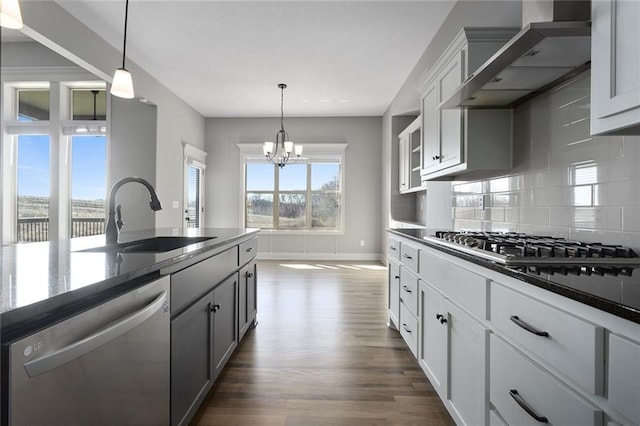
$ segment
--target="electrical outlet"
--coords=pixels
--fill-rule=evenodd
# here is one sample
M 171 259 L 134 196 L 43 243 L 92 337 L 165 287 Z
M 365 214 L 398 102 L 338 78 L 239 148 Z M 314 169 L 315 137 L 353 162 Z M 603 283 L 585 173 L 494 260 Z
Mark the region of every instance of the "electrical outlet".
M 360 246 L 363 247 L 365 246 L 365 240 L 360 240 Z

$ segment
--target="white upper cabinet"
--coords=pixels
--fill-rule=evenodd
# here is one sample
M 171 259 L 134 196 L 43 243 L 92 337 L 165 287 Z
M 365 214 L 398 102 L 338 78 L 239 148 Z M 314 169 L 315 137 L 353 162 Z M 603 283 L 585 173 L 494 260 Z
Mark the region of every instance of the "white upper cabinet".
M 441 105 L 453 94 L 472 73 L 513 36 L 514 29 L 486 28 L 464 28 L 423 78 L 420 85 L 422 121 L 422 162 L 421 175 L 423 181 L 434 179 L 447 179 L 474 171 L 483 170 L 502 170 L 511 168 L 512 160 L 512 112 L 507 109 L 468 110 L 459 108 L 441 109 Z
M 420 162 L 421 160 L 421 118 L 417 117 L 414 121 L 407 126 L 398 136 L 399 140 L 399 190 L 401 193 L 410 192 L 421 189 Z
M 624 134 L 640 134 L 640 24 L 640 0 L 592 0 L 592 63 L 591 86 L 591 134 L 619 133 Z

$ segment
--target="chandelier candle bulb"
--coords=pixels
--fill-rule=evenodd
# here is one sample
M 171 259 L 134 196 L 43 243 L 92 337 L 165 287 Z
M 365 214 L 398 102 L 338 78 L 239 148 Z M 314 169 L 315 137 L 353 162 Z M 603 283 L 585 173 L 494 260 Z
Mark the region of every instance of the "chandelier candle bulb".
M 270 155 L 273 151 L 273 147 L 274 143 L 272 142 L 265 142 L 263 148 L 263 152 L 265 156 L 266 156 Z
M 286 141 L 285 143 L 284 141 L 285 151 L 288 155 L 289 154 L 293 151 L 293 142 L 289 141 Z
M 303 150 L 303 146 L 301 145 L 297 145 L 294 147 L 295 151 L 295 155 L 298 157 L 300 157 L 302 154 Z

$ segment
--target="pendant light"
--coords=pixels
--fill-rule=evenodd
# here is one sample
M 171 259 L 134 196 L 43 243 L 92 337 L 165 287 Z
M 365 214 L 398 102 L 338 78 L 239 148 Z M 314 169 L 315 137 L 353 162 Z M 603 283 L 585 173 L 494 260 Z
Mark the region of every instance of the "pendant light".
M 135 98 L 131 73 L 125 68 L 126 46 L 128 15 L 128 8 L 129 0 L 126 0 L 125 9 L 124 32 L 122 66 L 115 71 L 111 88 L 110 93 L 115 96 L 127 99 Z
M 2 27 L 14 29 L 20 29 L 23 27 L 23 23 L 20 9 L 19 0 L 0 0 L 0 26 Z
M 303 145 L 294 145 L 294 143 L 289 140 L 289 134 L 284 130 L 283 113 L 283 92 L 287 85 L 283 83 L 278 84 L 278 86 L 281 90 L 281 128 L 276 135 L 275 143 L 270 141 L 264 142 L 263 147 L 263 153 L 268 161 L 281 168 L 282 168 L 290 161 L 292 152 L 295 156 L 294 161 L 297 161 L 301 156 L 303 149 Z

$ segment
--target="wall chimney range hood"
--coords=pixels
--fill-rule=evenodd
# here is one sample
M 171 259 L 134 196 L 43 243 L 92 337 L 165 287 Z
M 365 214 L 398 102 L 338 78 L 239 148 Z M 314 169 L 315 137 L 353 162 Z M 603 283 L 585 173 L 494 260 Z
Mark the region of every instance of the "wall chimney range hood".
M 506 108 L 513 107 L 590 68 L 591 45 L 590 1 L 569 2 L 560 0 L 549 1 L 523 0 L 523 29 L 474 72 L 469 77 L 455 92 L 451 97 L 440 104 L 440 108 Z M 531 10 L 537 19 L 540 5 L 551 8 L 552 20 L 543 22 L 531 22 Z M 562 13 L 557 12 L 562 7 Z

